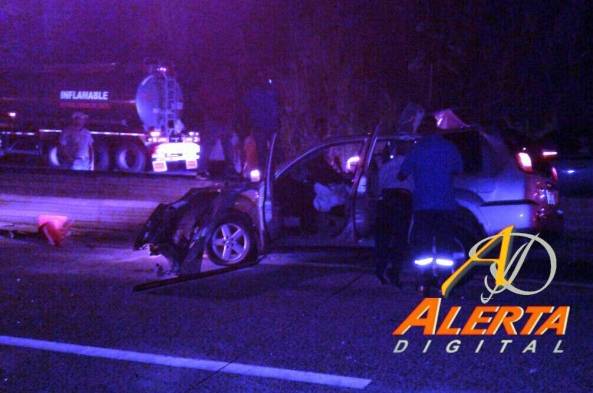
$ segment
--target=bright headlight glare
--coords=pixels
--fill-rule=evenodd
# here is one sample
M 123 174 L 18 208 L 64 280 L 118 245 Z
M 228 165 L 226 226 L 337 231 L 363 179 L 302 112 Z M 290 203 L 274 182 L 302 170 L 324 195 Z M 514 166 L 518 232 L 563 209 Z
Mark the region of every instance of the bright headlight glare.
M 427 258 L 422 258 L 414 260 L 414 264 L 418 265 L 419 266 L 425 266 L 430 264 L 433 262 L 433 258 L 431 257 L 425 257 Z
M 436 261 L 437 265 L 442 266 L 448 267 L 453 266 L 454 262 L 453 260 L 446 258 L 436 258 Z

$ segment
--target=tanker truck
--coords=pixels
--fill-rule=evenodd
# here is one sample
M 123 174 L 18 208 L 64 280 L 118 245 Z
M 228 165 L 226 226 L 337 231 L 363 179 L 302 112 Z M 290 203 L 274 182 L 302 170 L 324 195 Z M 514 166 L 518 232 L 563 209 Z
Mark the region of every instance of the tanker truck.
M 140 172 L 151 169 L 160 172 L 166 171 L 173 166 L 196 170 L 200 152 L 199 133 L 186 128 L 182 121 L 183 100 L 181 88 L 170 66 L 155 62 L 140 65 L 110 64 L 58 65 L 0 70 L 0 155 L 6 157 L 28 155 L 41 157 L 43 162 L 52 167 L 61 167 L 59 145 L 61 131 L 70 123 L 73 112 L 83 112 L 90 116 L 87 126 L 93 136 L 94 144 L 94 170 L 113 170 L 127 172 Z

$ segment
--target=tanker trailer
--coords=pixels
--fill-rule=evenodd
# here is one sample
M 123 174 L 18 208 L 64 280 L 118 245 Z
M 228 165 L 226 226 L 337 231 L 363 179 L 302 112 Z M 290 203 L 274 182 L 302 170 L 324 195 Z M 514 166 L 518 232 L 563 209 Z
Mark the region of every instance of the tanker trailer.
M 62 129 L 69 124 L 72 113 L 80 111 L 90 115 L 87 127 L 94 137 L 95 170 L 115 170 L 127 172 L 141 172 L 151 167 L 156 171 L 166 171 L 172 162 L 182 162 L 186 169 L 196 169 L 200 150 L 198 133 L 186 129 L 181 120 L 183 101 L 181 89 L 170 67 L 158 64 L 129 65 L 111 63 L 101 64 L 41 66 L 22 69 L 0 70 L 0 148 L 3 154 L 27 154 L 40 155 L 49 166 L 60 167 L 58 143 Z

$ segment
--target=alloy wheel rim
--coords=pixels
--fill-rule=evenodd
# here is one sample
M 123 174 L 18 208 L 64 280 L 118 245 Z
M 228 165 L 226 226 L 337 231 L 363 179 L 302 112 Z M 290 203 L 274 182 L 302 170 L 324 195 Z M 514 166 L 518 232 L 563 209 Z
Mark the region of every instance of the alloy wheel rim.
M 212 241 L 212 250 L 219 259 L 227 263 L 236 263 L 242 261 L 248 254 L 250 247 L 250 240 L 244 228 L 238 225 L 231 223 L 225 223 L 218 226 L 214 233 Z

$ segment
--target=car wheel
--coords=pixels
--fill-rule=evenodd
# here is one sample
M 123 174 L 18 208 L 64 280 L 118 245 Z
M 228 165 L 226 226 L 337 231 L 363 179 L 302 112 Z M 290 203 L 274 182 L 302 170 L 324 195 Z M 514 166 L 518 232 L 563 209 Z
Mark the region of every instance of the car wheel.
M 60 168 L 62 165 L 60 158 L 59 149 L 59 145 L 57 144 L 52 144 L 47 148 L 46 155 L 46 159 L 48 166 L 52 167 L 53 168 Z
M 117 169 L 124 172 L 141 172 L 145 170 L 146 162 L 146 156 L 142 147 L 134 143 L 125 143 L 115 151 L 115 158 Z
M 217 223 L 208 242 L 208 255 L 211 261 L 217 265 L 226 266 L 237 265 L 246 262 L 255 260 L 257 253 L 257 248 L 256 241 L 253 230 L 247 220 L 239 216 L 228 216 Z
M 111 166 L 111 159 L 110 155 L 109 146 L 103 143 L 96 143 L 93 148 L 94 152 L 94 171 L 108 171 Z

